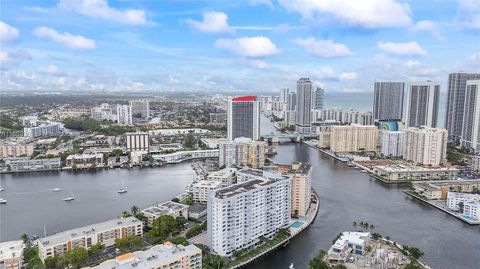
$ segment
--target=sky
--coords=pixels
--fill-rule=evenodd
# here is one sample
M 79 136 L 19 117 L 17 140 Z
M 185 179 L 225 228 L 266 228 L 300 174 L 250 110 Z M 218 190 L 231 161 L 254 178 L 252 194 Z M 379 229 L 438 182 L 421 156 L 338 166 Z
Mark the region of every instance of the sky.
M 202 1 L 186 0 L 132 1 L 94 0 L 44 0 L 40 1 L 0 0 L 0 56 L 1 92 L 83 91 L 88 92 L 219 92 L 232 93 L 277 92 L 283 87 L 295 88 L 296 79 L 309 76 L 317 85 L 332 93 L 372 93 L 374 80 L 402 81 L 406 82 L 430 80 L 440 83 L 444 92 L 449 72 L 480 71 L 480 0 L 243 0 Z

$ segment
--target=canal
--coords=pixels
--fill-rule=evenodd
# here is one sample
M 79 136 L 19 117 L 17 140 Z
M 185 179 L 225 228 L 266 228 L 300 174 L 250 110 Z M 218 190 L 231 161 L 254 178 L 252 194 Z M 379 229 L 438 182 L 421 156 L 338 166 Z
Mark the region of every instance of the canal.
M 295 161 L 310 163 L 313 167 L 313 186 L 320 197 L 320 211 L 314 223 L 287 246 L 276 251 L 250 265 L 249 268 L 257 269 L 288 268 L 292 262 L 297 269 L 307 267 L 309 261 L 319 249 L 328 249 L 336 235 L 342 231 L 355 229 L 352 226 L 353 221 L 365 221 L 375 226 L 374 231 L 391 238 L 399 243 L 420 248 L 426 255 L 421 259 L 436 269 L 456 269 L 479 268 L 480 260 L 480 227 L 468 225 L 442 212 L 405 195 L 400 187 L 381 184 L 368 176 L 326 156 L 314 149 L 302 144 L 285 143 L 278 147 L 278 155 L 272 158 L 278 163 L 289 163 Z M 168 200 L 183 191 L 186 185 L 192 181 L 193 173 L 189 162 L 160 168 L 106 170 L 95 173 L 42 173 L 0 176 L 0 184 L 6 189 L 0 195 L 8 200 L 8 204 L 0 206 L 0 241 L 17 239 L 23 233 L 42 235 L 44 225 L 49 234 L 115 217 L 133 205 L 145 207 L 157 202 Z M 267 120 L 262 118 L 262 133 L 269 133 L 275 130 Z M 120 195 L 116 192 L 124 183 L 129 193 Z M 72 191 L 76 199 L 69 203 L 62 201 L 64 197 L 69 196 Z M 65 189 L 60 192 L 52 192 L 55 187 Z

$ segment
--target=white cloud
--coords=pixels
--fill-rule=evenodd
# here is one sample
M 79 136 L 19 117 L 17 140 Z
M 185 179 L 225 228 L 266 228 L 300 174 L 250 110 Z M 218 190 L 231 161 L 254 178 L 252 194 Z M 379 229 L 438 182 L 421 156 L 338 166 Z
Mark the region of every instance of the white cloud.
M 461 19 L 460 19 L 462 26 L 463 26 L 470 29 L 476 30 L 480 30 L 480 3 L 476 0 L 458 0 L 459 4 L 459 10 L 460 8 L 459 14 L 461 14 Z
M 51 28 L 45 27 L 39 27 L 34 30 L 34 34 L 39 37 L 47 37 L 55 42 L 65 46 L 69 48 L 76 49 L 95 49 L 96 45 L 95 46 L 95 41 L 84 37 L 80 35 L 73 35 L 66 32 L 62 34 Z
M 168 81 L 167 83 L 171 85 L 177 85 L 181 83 L 179 79 L 176 78 L 171 75 L 168 75 Z
M 418 43 L 414 42 L 401 43 L 385 42 L 379 42 L 377 45 L 380 49 L 389 54 L 404 56 L 412 56 L 416 55 L 420 56 L 428 54 L 427 53 Z
M 256 59 L 248 59 L 244 62 L 249 66 L 259 69 L 263 69 L 267 68 L 268 65 L 267 64 L 264 60 Z
M 268 7 L 273 9 L 274 7 L 274 5 L 271 0 L 248 0 L 249 4 L 252 5 L 263 5 L 268 6 Z
M 28 52 L 24 51 L 9 52 L 5 50 L 0 50 L 0 69 L 3 70 L 7 70 L 18 65 L 24 61 L 24 60 L 28 60 L 32 58 L 30 54 Z
M 202 32 L 211 33 L 233 32 L 234 30 L 228 24 L 228 17 L 226 13 L 220 12 L 213 11 L 209 12 L 203 12 L 203 21 L 196 21 L 190 18 L 185 21 L 192 27 Z
M 39 67 L 38 70 L 39 72 L 47 74 L 56 74 L 58 71 L 58 67 L 54 65 L 51 65 L 47 66 Z
M 335 71 L 330 67 L 326 66 L 322 66 L 324 67 L 321 67 L 312 71 L 311 73 L 314 78 L 319 79 L 337 79 L 335 75 Z
M 14 41 L 19 37 L 19 33 L 18 29 L 2 21 L 0 21 L 0 42 L 10 42 Z
M 352 55 L 352 53 L 346 45 L 341 43 L 336 43 L 330 40 L 316 40 L 312 37 L 304 39 L 299 38 L 294 40 L 295 43 L 301 46 L 309 53 L 315 56 L 320 57 L 324 57 L 328 58 L 333 57 L 344 57 Z
M 120 9 L 114 8 L 109 5 L 107 0 L 59 0 L 58 7 L 69 10 L 72 10 L 77 13 L 86 16 L 96 18 L 100 18 L 105 20 L 134 25 L 144 25 L 148 23 L 145 11 L 141 9 Z
M 423 20 L 415 23 L 410 29 L 411 31 L 416 32 L 430 32 L 436 39 L 441 40 L 445 40 L 445 38 L 441 32 L 440 29 L 436 23 L 432 21 L 427 20 Z
M 416 60 L 409 60 L 405 63 L 405 67 L 406 66 L 410 68 L 414 67 L 415 66 L 420 65 L 420 61 Z
M 280 53 L 280 51 L 277 47 L 269 38 L 261 36 L 256 37 L 244 37 L 233 39 L 220 39 L 216 40 L 215 45 L 218 48 L 226 50 L 231 52 L 237 55 L 249 58 L 253 58 L 264 57 L 272 56 Z
M 343 80 L 354 80 L 358 78 L 356 77 L 358 77 L 356 73 L 352 72 L 344 72 L 346 73 L 341 73 L 340 75 L 340 79 Z
M 290 11 L 300 13 L 304 19 L 315 19 L 316 14 L 320 18 L 325 17 L 321 15 L 328 14 L 334 16 L 345 24 L 367 28 L 372 28 L 395 27 L 406 26 L 411 23 L 411 12 L 408 4 L 404 3 L 400 3 L 395 0 L 306 0 L 279 0 L 280 5 Z

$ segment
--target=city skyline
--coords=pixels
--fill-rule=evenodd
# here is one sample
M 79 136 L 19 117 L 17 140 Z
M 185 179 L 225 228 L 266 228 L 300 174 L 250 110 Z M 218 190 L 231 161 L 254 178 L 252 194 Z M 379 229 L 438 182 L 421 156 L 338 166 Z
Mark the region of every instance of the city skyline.
M 372 92 L 374 80 L 409 81 L 430 79 L 440 83 L 442 91 L 446 91 L 447 73 L 462 71 L 475 71 L 479 70 L 478 23 L 479 9 L 474 0 L 443 1 L 439 3 L 411 1 L 368 1 L 361 16 L 357 16 L 361 7 L 349 1 L 334 2 L 290 1 L 207 2 L 175 1 L 156 2 L 142 1 L 134 3 L 102 0 L 94 2 L 44 1 L 40 2 L 20 1 L 2 2 L 3 9 L 10 11 L 2 14 L 1 27 L 2 53 L 1 57 L 3 90 L 8 91 L 128 91 L 132 92 L 149 91 L 160 92 L 165 91 L 256 92 L 260 91 L 273 92 L 284 87 L 294 88 L 294 81 L 301 77 L 311 77 L 313 82 L 328 91 L 343 92 Z

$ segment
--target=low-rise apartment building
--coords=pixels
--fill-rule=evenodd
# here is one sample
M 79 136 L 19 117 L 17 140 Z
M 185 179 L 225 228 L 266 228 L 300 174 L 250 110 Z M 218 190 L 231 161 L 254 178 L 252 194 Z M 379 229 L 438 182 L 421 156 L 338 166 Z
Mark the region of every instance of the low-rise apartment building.
M 461 207 L 460 205 L 464 206 L 466 204 L 464 203 L 473 202 L 480 202 L 480 195 L 478 194 L 464 193 L 448 191 L 446 204 L 449 209 L 456 210 L 460 210 L 464 209 L 459 207 Z
M 163 203 L 156 206 L 149 207 L 141 211 L 146 218 L 148 220 L 146 221 L 148 226 L 151 226 L 154 221 L 160 217 L 165 215 L 169 215 L 174 218 L 181 217 L 188 219 L 188 206 L 183 204 L 177 203 L 172 201 L 168 201 Z
M 193 184 L 191 188 L 193 196 L 193 201 L 199 203 L 206 204 L 208 200 L 208 192 L 213 191 L 225 186 L 227 185 L 221 181 L 203 180 L 201 180 Z
M 463 208 L 464 217 L 467 217 L 476 220 L 480 220 L 480 202 L 478 201 L 472 201 L 464 203 L 464 210 Z
M 151 155 L 154 159 L 162 161 L 168 163 L 179 163 L 186 160 L 202 158 L 215 158 L 219 156 L 219 150 L 214 149 L 212 150 L 206 150 L 184 151 L 179 151 L 174 153 L 166 154 L 157 154 Z
M 34 149 L 34 144 L 32 143 L 27 143 L 22 141 L 10 140 L 4 140 L 0 142 L 0 158 L 16 157 L 25 156 L 29 156 L 33 155 Z
M 104 165 L 103 154 L 97 153 L 98 154 L 91 153 L 93 154 L 75 154 L 67 156 L 66 161 L 66 167 L 71 168 L 75 167 L 78 168 L 102 167 Z
M 18 240 L 14 241 L 0 242 L 0 269 L 21 269 L 23 264 L 23 257 L 24 245 L 22 240 Z
M 181 245 L 175 245 L 169 242 L 165 242 L 164 244 L 156 245 L 146 250 L 129 253 L 119 256 L 114 259 L 108 260 L 95 267 L 89 267 L 95 269 L 130 269 L 134 268 L 149 269 L 202 269 L 202 251 L 194 245 L 183 246 Z
M 32 138 L 33 139 L 42 138 L 46 138 L 55 136 L 60 135 L 63 131 L 63 126 L 61 123 L 55 122 L 51 122 L 41 121 L 43 122 L 38 121 L 36 126 L 29 127 L 25 127 L 24 130 L 24 137 Z
M 372 168 L 374 173 L 382 177 L 387 180 L 392 181 L 404 181 L 427 180 L 446 180 L 455 179 L 460 171 L 454 167 L 427 167 L 414 165 L 406 163 L 401 164 L 383 165 L 373 166 Z
M 61 158 L 38 159 L 18 158 L 10 158 L 5 160 L 5 164 L 9 167 L 9 171 L 14 172 L 34 171 L 49 170 L 57 170 L 61 168 Z
M 139 236 L 143 236 L 143 223 L 139 220 L 133 217 L 126 218 L 122 218 L 114 219 L 99 223 L 54 234 L 37 240 L 39 251 L 39 258 L 43 261 L 47 258 L 57 255 L 61 256 L 77 247 L 82 247 L 88 249 L 95 244 L 99 243 L 107 247 L 114 245 L 116 239 L 134 235 Z
M 434 197 L 438 197 L 437 189 L 441 191 L 440 198 L 432 198 L 435 199 L 439 199 L 443 200 L 447 199 L 448 192 L 454 191 L 452 192 L 472 193 L 480 189 L 480 179 L 476 179 L 472 180 L 440 180 L 421 182 L 416 182 L 412 183 L 414 189 L 420 191 L 424 190 L 424 193 L 430 192 L 429 190 L 421 186 L 424 184 L 428 184 L 428 186 L 432 187 L 431 194 L 423 194 L 427 197 L 429 196 Z
M 227 184 L 231 184 L 235 183 L 235 172 L 238 170 L 234 168 L 225 168 L 223 169 L 218 171 L 210 172 L 207 176 L 207 180 L 214 181 L 219 181 Z

